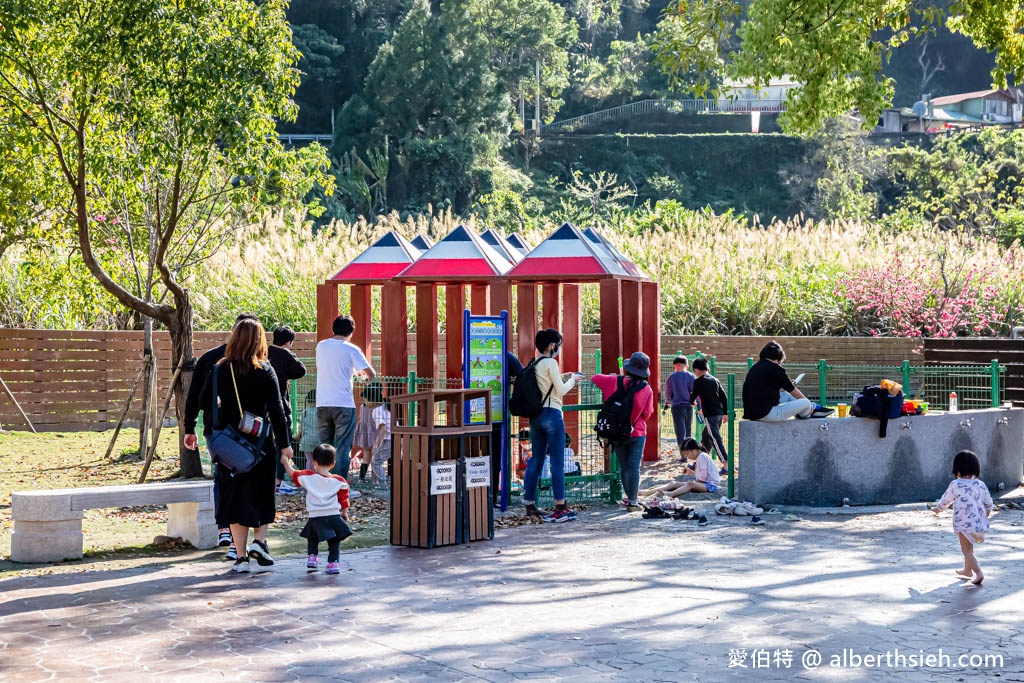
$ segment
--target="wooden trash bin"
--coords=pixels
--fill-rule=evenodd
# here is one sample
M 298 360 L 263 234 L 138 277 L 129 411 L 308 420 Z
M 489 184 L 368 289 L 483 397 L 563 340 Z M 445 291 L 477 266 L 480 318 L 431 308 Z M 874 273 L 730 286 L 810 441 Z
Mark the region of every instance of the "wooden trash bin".
M 391 545 L 430 548 L 493 538 L 493 511 L 489 470 L 492 424 L 489 390 L 454 389 L 425 391 L 391 397 L 392 425 L 392 444 Z M 485 421 L 469 424 L 466 419 L 466 401 L 482 399 L 486 405 Z

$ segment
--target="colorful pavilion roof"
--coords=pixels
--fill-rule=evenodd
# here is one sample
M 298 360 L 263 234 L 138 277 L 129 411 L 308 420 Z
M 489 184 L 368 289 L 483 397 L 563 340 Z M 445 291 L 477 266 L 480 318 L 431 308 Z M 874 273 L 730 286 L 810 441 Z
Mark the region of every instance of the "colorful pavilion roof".
M 419 234 L 411 240 L 411 244 L 422 252 L 426 251 L 434 245 L 434 243 L 429 237 L 424 234 Z
M 330 280 L 361 283 L 379 282 L 389 280 L 404 270 L 421 256 L 422 252 L 395 231 L 389 231 L 333 276 Z
M 524 253 L 510 243 L 502 236 L 493 229 L 488 229 L 479 235 L 483 241 L 508 260 L 511 264 L 515 264 L 522 260 Z
M 606 238 L 593 227 L 589 227 L 583 231 L 583 234 L 594 243 L 602 247 L 631 275 L 638 277 L 645 277 L 639 268 L 620 251 Z
M 524 257 L 527 254 L 531 251 L 530 245 L 526 242 L 524 238 L 517 233 L 510 233 L 505 239 L 509 244 L 519 250 Z
M 612 276 L 630 276 L 628 272 L 607 249 L 596 244 L 571 223 L 565 223 L 524 257 L 522 261 L 511 269 L 508 275 L 514 279 L 545 279 L 549 278 L 562 281 L 569 281 L 577 279 L 599 279 Z
M 466 226 L 460 224 L 432 247 L 422 254 L 420 258 L 399 274 L 401 279 L 438 280 L 454 281 L 492 278 L 505 274 L 511 267 L 511 263 Z

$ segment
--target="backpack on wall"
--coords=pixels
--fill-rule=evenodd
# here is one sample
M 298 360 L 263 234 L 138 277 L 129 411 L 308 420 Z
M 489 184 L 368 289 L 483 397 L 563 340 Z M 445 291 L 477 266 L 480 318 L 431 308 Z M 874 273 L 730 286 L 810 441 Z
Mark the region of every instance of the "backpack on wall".
M 633 430 L 634 426 L 631 420 L 635 394 L 647 385 L 646 381 L 634 379 L 626 387 L 623 376 L 619 376 L 617 389 L 605 402 L 597 415 L 594 428 L 599 438 L 607 441 L 613 445 L 621 444 L 629 438 Z
M 888 420 L 899 418 L 902 412 L 904 397 L 902 392 L 897 393 L 896 396 L 891 396 L 887 390 L 875 384 L 875 386 L 865 386 L 862 391 L 854 394 L 851 410 L 851 414 L 857 417 L 863 417 L 879 419 L 880 423 L 879 430 L 879 438 L 886 438 Z
M 542 396 L 537 379 L 536 370 L 536 364 L 539 359 L 535 358 L 525 367 L 523 371 L 515 381 L 509 401 L 509 411 L 511 415 L 519 417 L 533 418 L 539 415 L 552 392 L 553 386 L 549 390 L 546 396 Z

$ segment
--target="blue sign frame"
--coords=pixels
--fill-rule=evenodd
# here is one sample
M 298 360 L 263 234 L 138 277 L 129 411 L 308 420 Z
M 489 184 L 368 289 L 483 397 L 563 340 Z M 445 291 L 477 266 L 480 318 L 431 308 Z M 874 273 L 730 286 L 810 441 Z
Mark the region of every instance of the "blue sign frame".
M 498 342 L 498 348 L 488 347 L 484 353 L 492 361 L 496 359 L 500 362 L 500 373 L 494 373 L 495 381 L 500 381 L 500 396 L 492 400 L 492 420 L 495 432 L 500 434 L 500 487 L 501 491 L 500 510 L 507 511 L 511 484 L 511 468 L 509 442 L 509 428 L 510 418 L 508 413 L 509 381 L 507 355 L 510 344 L 509 313 L 503 310 L 499 316 L 473 316 L 469 310 L 464 310 L 463 323 L 463 388 L 472 388 L 473 363 L 481 362 L 480 356 L 473 356 L 474 352 L 479 353 L 484 350 L 478 345 L 474 350 L 472 333 L 474 324 L 484 324 L 496 331 L 485 336 Z M 470 424 L 472 415 L 471 407 L 468 401 L 464 408 L 466 424 Z M 491 377 L 491 371 L 484 368 L 486 375 Z M 477 340 L 482 337 L 478 333 Z

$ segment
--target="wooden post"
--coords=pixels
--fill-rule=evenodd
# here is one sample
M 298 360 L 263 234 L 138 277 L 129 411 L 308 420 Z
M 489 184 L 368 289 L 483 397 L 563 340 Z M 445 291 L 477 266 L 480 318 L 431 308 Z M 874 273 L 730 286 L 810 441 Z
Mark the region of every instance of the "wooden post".
M 400 282 L 387 282 L 382 289 L 381 324 L 381 341 L 382 353 L 381 374 L 386 377 L 404 377 L 408 371 L 408 339 L 407 294 L 405 284 Z
M 642 343 L 641 350 L 650 357 L 651 362 L 649 383 L 654 393 L 655 410 L 647 425 L 648 438 L 645 444 L 643 461 L 652 462 L 659 460 L 660 434 L 661 376 L 660 297 L 658 282 L 645 282 L 641 285 L 642 307 L 643 314 L 642 323 Z
M 422 378 L 433 378 L 437 376 L 438 368 L 438 303 L 437 299 L 438 287 L 434 284 L 416 284 L 416 371 L 418 376 Z
M 495 316 L 499 315 L 503 311 L 508 311 L 511 316 L 512 311 L 511 292 L 511 284 L 507 281 L 498 281 L 491 284 L 490 291 L 489 314 Z
M 445 325 L 446 333 L 446 378 L 457 378 L 462 376 L 463 332 L 463 312 L 466 307 L 465 285 L 461 284 L 446 285 L 446 321 Z M 440 388 L 444 388 L 445 384 L 436 384 Z
M 535 338 L 538 330 L 537 287 L 536 283 L 519 283 L 518 288 L 517 313 L 516 328 L 518 336 L 518 356 L 521 361 L 526 362 L 533 358 L 535 354 Z
M 470 308 L 472 315 L 489 315 L 490 297 L 489 285 L 485 284 L 474 284 L 470 286 L 471 296 L 471 304 Z
M 557 283 L 543 283 L 541 287 L 542 311 L 541 322 L 542 328 L 551 328 L 561 331 L 562 326 L 561 319 L 560 285 Z
M 560 357 L 563 372 L 582 371 L 582 335 L 580 295 L 581 286 L 577 284 L 562 284 L 563 347 Z M 572 440 L 574 448 L 579 452 L 580 436 L 580 412 L 569 412 L 565 414 L 566 430 Z M 566 405 L 578 404 L 581 400 L 581 390 L 577 389 L 563 398 Z
M 626 358 L 634 352 L 641 350 L 642 336 L 641 323 L 642 317 L 642 301 L 640 289 L 640 283 L 634 280 L 623 280 L 621 284 L 622 306 L 622 351 L 621 355 Z
M 371 285 L 360 284 L 351 286 L 351 307 L 350 314 L 355 323 L 355 332 L 351 341 L 362 350 L 368 360 L 372 360 L 372 328 Z
M 332 326 L 334 320 L 338 315 L 338 299 L 337 284 L 327 280 L 324 284 L 317 285 L 316 291 L 317 307 L 317 342 L 333 336 Z
M 618 374 L 618 357 L 623 354 L 622 321 L 622 296 L 621 281 L 617 279 L 601 280 L 600 287 L 600 337 L 601 363 L 600 372 L 606 374 Z

